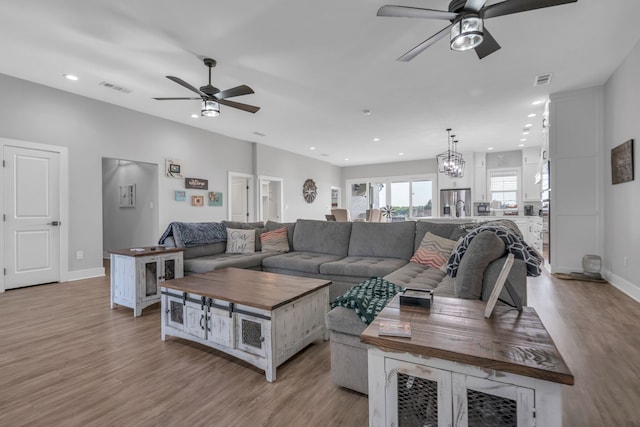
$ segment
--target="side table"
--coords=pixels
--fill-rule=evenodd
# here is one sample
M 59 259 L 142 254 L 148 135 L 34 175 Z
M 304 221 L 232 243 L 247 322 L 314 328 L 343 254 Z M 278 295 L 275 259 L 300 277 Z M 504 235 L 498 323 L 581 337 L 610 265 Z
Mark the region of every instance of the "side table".
M 134 317 L 141 315 L 142 309 L 160 301 L 161 295 L 161 282 L 183 277 L 183 248 L 165 248 L 160 246 L 134 248 L 114 250 L 110 251 L 111 291 L 110 305 L 112 309 L 116 304 L 128 307 L 133 309 Z

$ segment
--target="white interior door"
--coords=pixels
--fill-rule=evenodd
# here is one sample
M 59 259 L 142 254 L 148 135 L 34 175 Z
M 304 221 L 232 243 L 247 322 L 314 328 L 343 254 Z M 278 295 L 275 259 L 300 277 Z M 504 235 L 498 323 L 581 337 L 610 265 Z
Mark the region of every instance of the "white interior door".
M 231 221 L 247 222 L 249 217 L 248 202 L 249 192 L 248 194 L 249 186 L 249 178 L 234 176 L 232 179 L 231 188 L 232 193 L 231 196 Z
M 60 279 L 60 154 L 55 152 L 9 146 L 4 146 L 3 158 L 5 162 L 4 175 L 4 197 L 5 203 L 4 232 L 5 240 L 4 244 L 5 262 L 5 289 L 15 288 L 37 284 L 56 282 Z

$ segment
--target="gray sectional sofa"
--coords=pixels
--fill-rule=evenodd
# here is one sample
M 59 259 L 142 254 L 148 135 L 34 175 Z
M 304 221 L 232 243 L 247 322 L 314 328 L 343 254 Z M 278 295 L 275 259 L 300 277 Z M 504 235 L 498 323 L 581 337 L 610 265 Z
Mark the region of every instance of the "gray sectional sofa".
M 225 254 L 225 242 L 185 249 L 184 271 L 186 275 L 205 272 L 226 267 L 248 268 L 283 274 L 331 280 L 330 295 L 331 300 L 342 294 L 351 287 L 371 277 L 381 277 L 402 287 L 433 289 L 435 295 L 455 297 L 460 294 L 460 289 L 456 289 L 455 279 L 448 276 L 442 270 L 409 261 L 427 232 L 455 241 L 466 234 L 465 229 L 458 224 L 417 221 L 382 223 L 317 221 L 300 219 L 293 223 L 282 224 L 275 222 L 245 224 L 222 222 L 229 228 L 254 228 L 256 232 L 256 246 L 259 251 L 259 236 L 262 232 L 287 227 L 290 251 L 286 253 L 258 252 L 251 254 Z M 336 307 L 327 314 L 327 325 L 330 331 L 331 361 L 331 376 L 335 384 L 366 394 L 368 390 L 367 375 L 367 347 L 360 342 L 360 334 L 367 327 L 350 308 Z M 477 278 L 483 300 L 487 299 L 506 259 L 506 254 L 480 266 L 483 271 L 470 270 Z M 522 303 L 526 306 L 526 280 L 527 270 L 524 262 L 516 259 L 507 280 L 520 296 Z M 500 299 L 511 300 L 504 289 Z M 464 269 L 461 263 L 458 275 Z M 172 245 L 169 239 L 165 244 Z

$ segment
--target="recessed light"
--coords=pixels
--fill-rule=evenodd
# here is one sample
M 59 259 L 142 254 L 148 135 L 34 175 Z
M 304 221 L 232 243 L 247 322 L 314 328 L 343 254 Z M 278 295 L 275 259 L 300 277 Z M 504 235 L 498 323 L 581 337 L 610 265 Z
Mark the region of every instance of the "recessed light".
M 79 80 L 77 76 L 70 74 L 63 74 L 63 78 L 64 77 L 69 80 L 73 81 L 77 81 Z
M 373 138 L 373 141 L 376 142 L 380 141 L 380 138 Z
M 533 124 L 529 123 L 525 125 L 525 128 L 528 128 L 533 126 Z
M 536 117 L 537 114 L 533 113 L 532 113 L 527 116 L 530 118 Z
M 344 161 L 349 161 L 349 158 L 344 158 Z
M 401 152 L 397 154 L 400 156 L 403 156 L 404 154 L 405 153 Z
M 493 147 L 488 147 L 488 150 L 492 150 L 495 148 Z
M 312 147 L 314 146 L 310 147 L 310 150 L 315 150 L 316 148 L 317 147 Z
M 199 117 L 197 114 L 191 114 L 191 116 L 189 117 L 196 119 Z
M 518 147 L 523 147 L 526 145 L 524 144 L 519 144 Z
M 522 138 L 521 140 L 520 138 L 520 142 L 524 142 L 528 140 L 526 138 Z
M 522 135 L 527 135 L 531 133 L 527 131 L 526 131 L 522 133 L 524 134 Z
M 544 100 L 539 100 L 532 102 L 532 105 L 539 105 L 544 103 Z

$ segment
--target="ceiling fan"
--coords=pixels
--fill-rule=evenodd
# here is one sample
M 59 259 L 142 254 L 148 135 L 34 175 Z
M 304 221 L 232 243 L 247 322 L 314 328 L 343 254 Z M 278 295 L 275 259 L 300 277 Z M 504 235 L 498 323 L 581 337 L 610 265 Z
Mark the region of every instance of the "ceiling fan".
M 433 19 L 447 20 L 452 23 L 401 56 L 398 60 L 407 62 L 450 33 L 450 45 L 452 50 L 462 51 L 474 49 L 480 60 L 500 49 L 500 45 L 491 35 L 484 25 L 484 19 L 518 13 L 543 8 L 576 2 L 578 0 L 508 0 L 485 6 L 486 0 L 452 0 L 449 5 L 448 11 L 444 11 L 403 6 L 384 5 L 378 11 L 376 16 L 389 17 L 399 17 Z
M 220 115 L 219 104 L 225 105 L 231 107 L 252 113 L 256 113 L 260 108 L 255 106 L 250 105 L 228 100 L 228 98 L 255 93 L 252 89 L 246 85 L 242 85 L 222 91 L 211 85 L 211 69 L 216 66 L 216 61 L 209 58 L 204 58 L 203 62 L 209 69 L 209 77 L 208 84 L 199 88 L 199 89 L 179 78 L 174 76 L 166 76 L 167 78 L 199 95 L 199 98 L 191 97 L 153 98 L 156 100 L 202 100 L 201 116 L 214 117 Z

